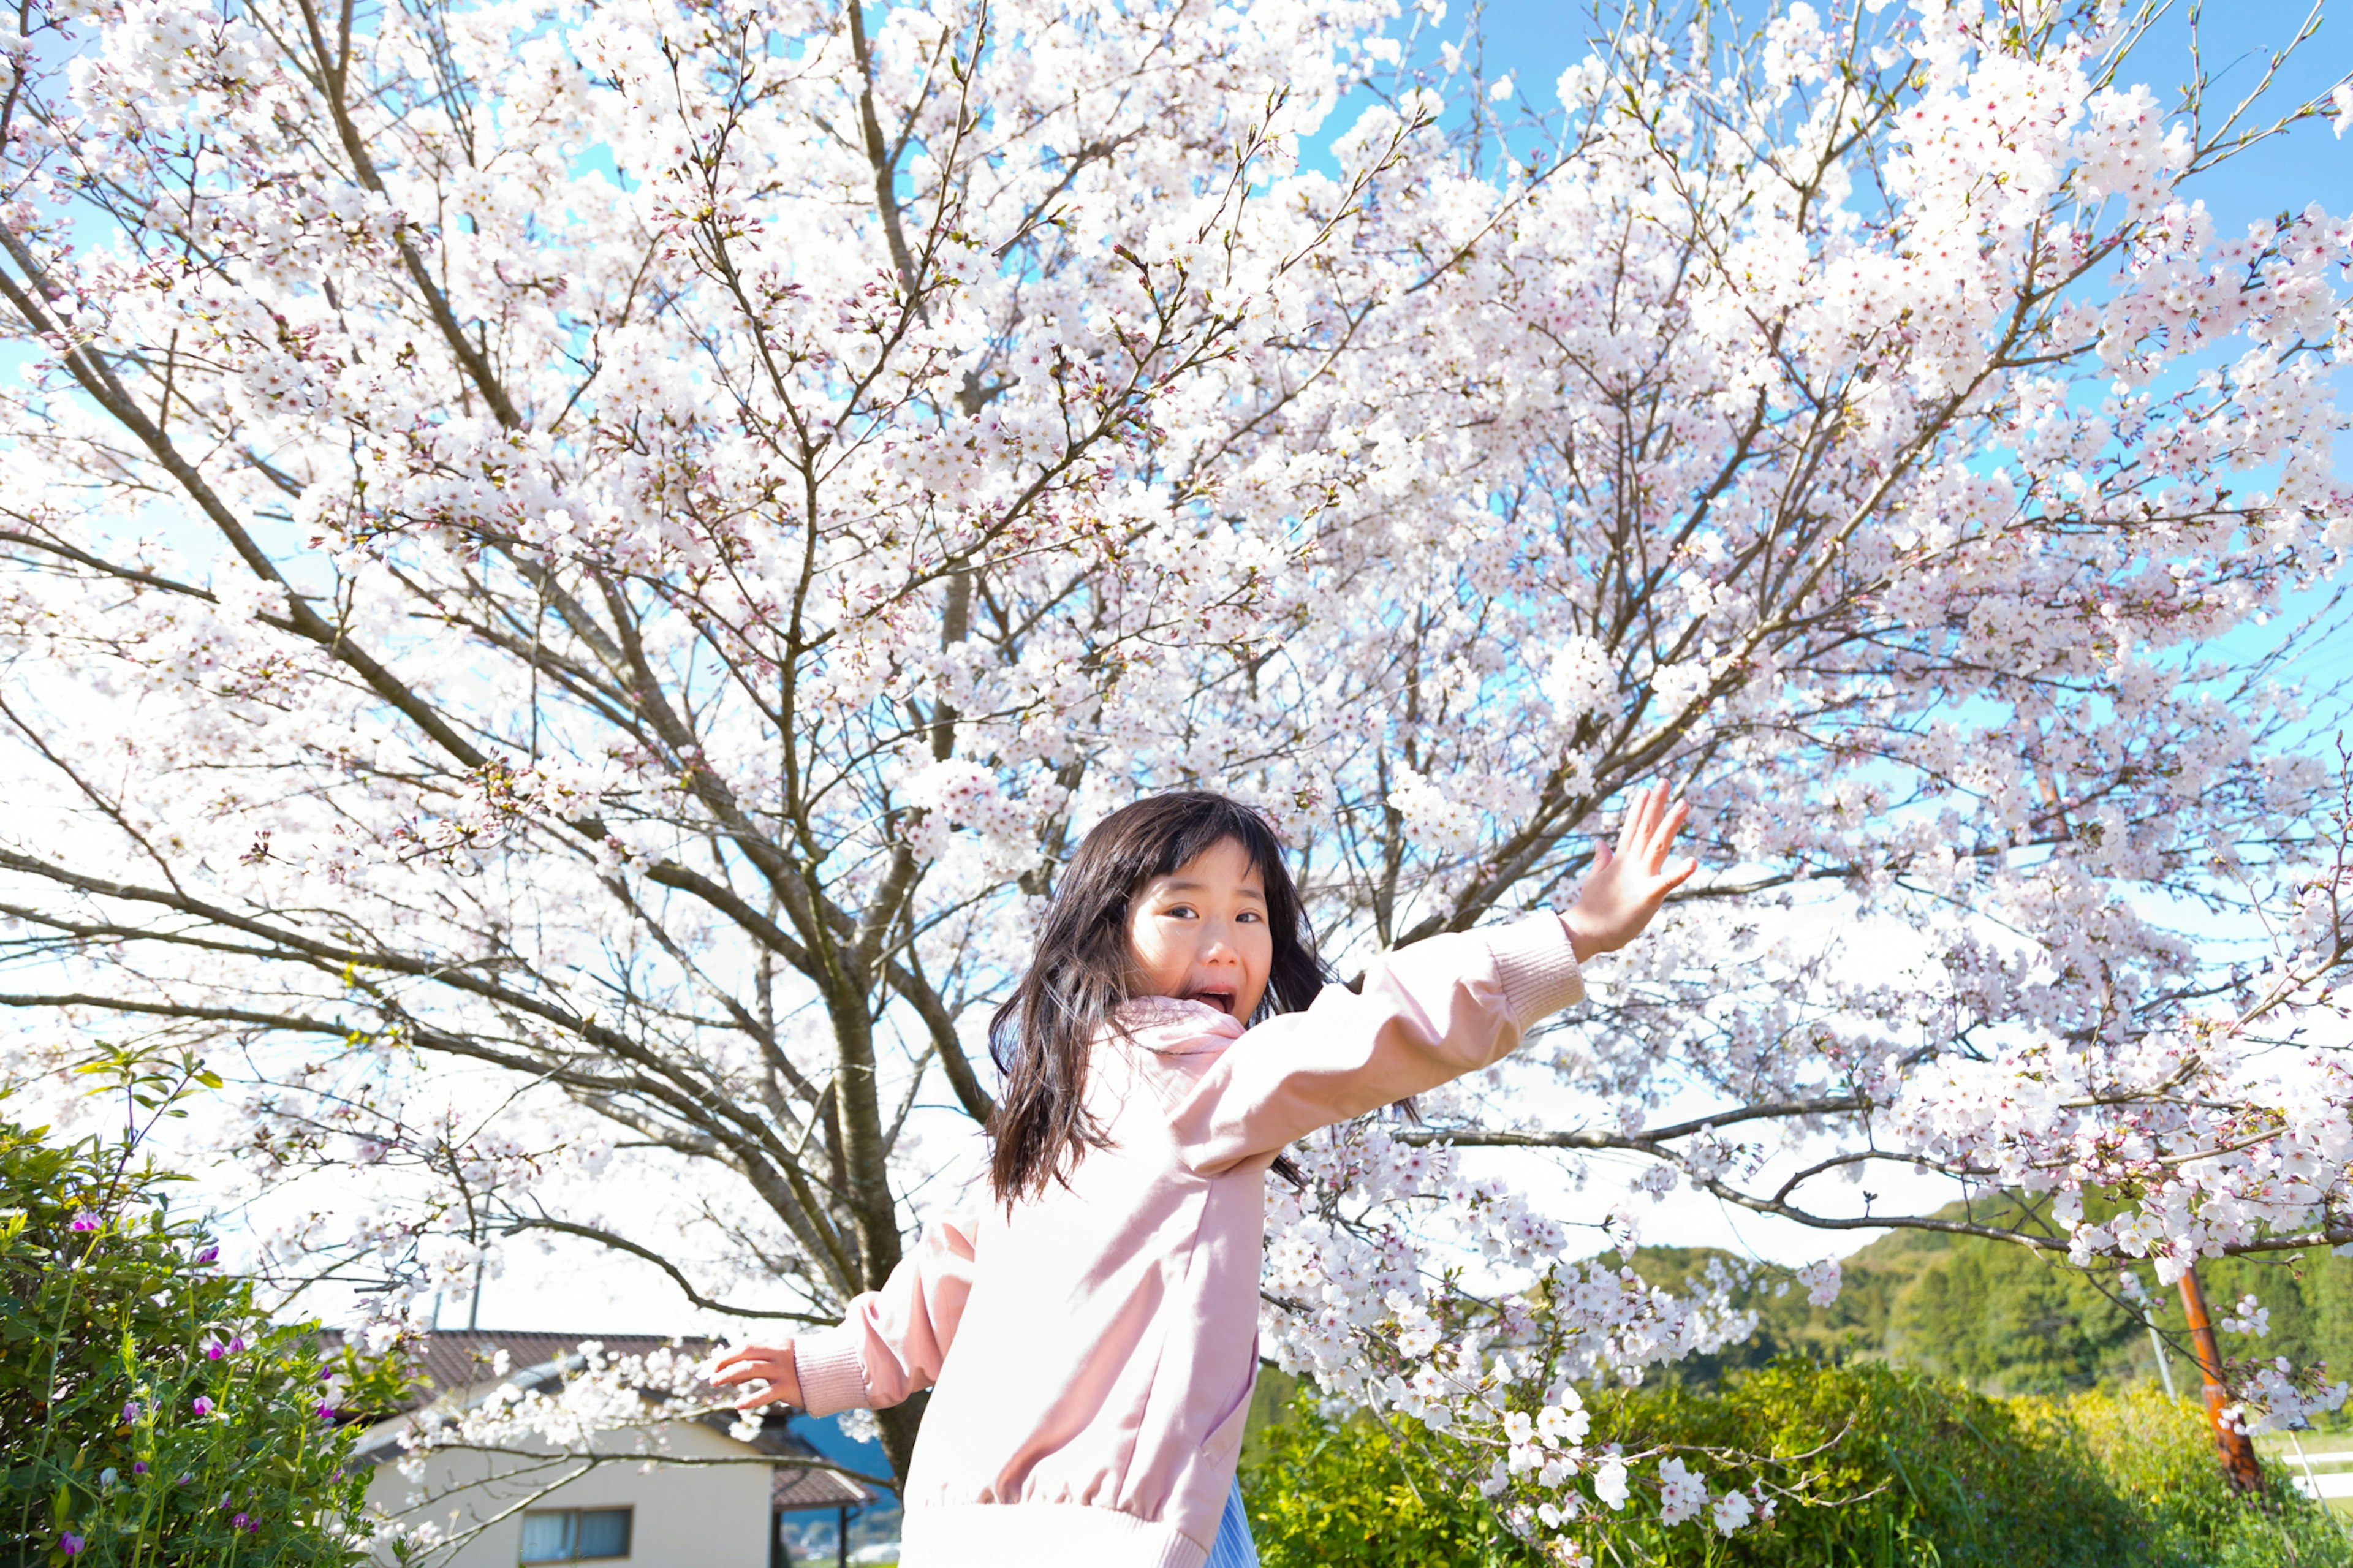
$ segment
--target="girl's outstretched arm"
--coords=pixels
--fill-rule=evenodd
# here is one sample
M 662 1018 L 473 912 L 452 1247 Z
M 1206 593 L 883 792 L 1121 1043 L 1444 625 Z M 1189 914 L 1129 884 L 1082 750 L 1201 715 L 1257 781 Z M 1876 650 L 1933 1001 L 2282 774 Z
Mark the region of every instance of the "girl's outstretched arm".
M 1227 1049 L 1176 1109 L 1171 1123 L 1187 1166 L 1208 1173 L 1275 1151 L 1313 1131 L 1418 1094 L 1502 1059 L 1546 1016 L 1583 998 L 1580 958 L 1624 946 L 1643 930 L 1672 890 L 1694 874 L 1696 862 L 1668 860 L 1687 810 L 1659 785 L 1641 792 L 1630 805 L 1615 852 L 1603 847 L 1573 909 L 1475 931 L 1440 935 L 1388 955 L 1367 972 L 1360 994 L 1329 986 L 1308 1009 L 1261 1024 Z
M 818 1416 L 854 1407 L 885 1409 L 934 1383 L 955 1334 L 972 1283 L 978 1215 L 960 1212 L 935 1220 L 880 1289 L 855 1297 L 841 1325 L 771 1346 L 746 1346 L 717 1363 L 712 1381 L 725 1386 L 765 1379 L 768 1386 L 739 1401 L 736 1409 L 750 1409 L 779 1399 Z

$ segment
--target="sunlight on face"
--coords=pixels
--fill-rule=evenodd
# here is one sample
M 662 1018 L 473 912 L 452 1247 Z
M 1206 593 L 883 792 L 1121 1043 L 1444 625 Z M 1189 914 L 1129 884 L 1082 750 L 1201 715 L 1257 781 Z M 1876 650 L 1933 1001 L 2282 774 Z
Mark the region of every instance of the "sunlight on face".
M 1129 937 L 1138 973 L 1138 993 L 1199 1000 L 1246 1022 L 1257 1009 L 1269 980 L 1273 943 L 1262 878 L 1242 845 L 1226 839 L 1168 875 L 1151 879 L 1138 890 L 1130 907 Z

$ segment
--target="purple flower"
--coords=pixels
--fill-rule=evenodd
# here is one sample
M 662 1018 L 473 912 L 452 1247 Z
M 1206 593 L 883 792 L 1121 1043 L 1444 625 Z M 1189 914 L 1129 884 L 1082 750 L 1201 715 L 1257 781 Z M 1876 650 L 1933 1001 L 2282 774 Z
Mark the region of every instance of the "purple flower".
M 234 1529 L 250 1531 L 257 1528 L 254 1522 L 248 1515 L 243 1512 L 236 1513 L 230 1521 Z
M 227 1352 L 225 1347 L 216 1340 L 207 1341 L 204 1348 L 206 1358 L 215 1361 L 222 1359 Z
M 191 1472 L 184 1472 L 176 1478 L 174 1485 L 185 1485 L 194 1479 Z
M 315 1414 L 319 1419 L 332 1421 L 336 1416 L 337 1411 L 332 1405 L 322 1402 L 317 1406 Z
M 100 1221 L 94 1214 L 85 1209 L 76 1213 L 69 1225 L 70 1232 L 84 1233 L 95 1231 L 100 1227 Z
M 208 1396 L 198 1395 L 192 1402 L 193 1412 L 199 1417 L 208 1416 L 214 1412 L 215 1406 L 214 1403 Z
M 122 1411 L 122 1420 L 126 1423 L 135 1422 L 140 1417 L 141 1406 L 137 1401 L 126 1402 Z
M 78 1555 L 85 1549 L 85 1538 L 66 1531 L 59 1535 L 58 1548 L 65 1555 L 69 1557 Z
M 148 1474 L 149 1467 L 145 1461 L 134 1461 L 132 1468 L 132 1472 L 135 1476 Z
M 217 1259 L 219 1249 L 216 1244 L 208 1244 L 195 1254 L 191 1260 L 194 1264 L 202 1265 L 210 1264 Z
M 231 1353 L 240 1352 L 247 1348 L 247 1343 L 241 1336 L 237 1336 L 232 1339 L 227 1348 Z

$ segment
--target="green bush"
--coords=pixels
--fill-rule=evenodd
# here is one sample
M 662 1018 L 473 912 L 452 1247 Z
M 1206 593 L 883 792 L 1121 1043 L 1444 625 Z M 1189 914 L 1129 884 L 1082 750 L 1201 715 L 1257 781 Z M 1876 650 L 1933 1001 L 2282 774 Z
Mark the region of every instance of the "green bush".
M 398 1392 L 396 1373 L 322 1359 L 313 1325 L 269 1325 L 256 1310 L 251 1282 L 226 1276 L 213 1263 L 217 1250 L 195 1226 L 169 1213 L 165 1174 L 97 1140 L 59 1147 L 36 1130 L 0 1121 L 0 1564 L 248 1567 L 364 1561 L 346 1526 L 356 1521 L 366 1477 L 347 1466 L 354 1427 L 338 1424 L 336 1405 L 386 1407 Z
M 1715 1562 L 1755 1565 L 1936 1563 L 1941 1568 L 2105 1568 L 2136 1561 L 2143 1531 L 2130 1506 L 2105 1485 L 2085 1444 L 2066 1426 L 2024 1422 L 2008 1404 L 1923 1376 L 1870 1363 L 1831 1369 L 1787 1361 L 1727 1381 L 1718 1394 L 1672 1386 L 1612 1393 L 1595 1400 L 1594 1438 L 1643 1447 L 1672 1444 L 1769 1456 L 1779 1463 L 1690 1463 L 1708 1472 L 1712 1491 L 1761 1483 L 1799 1494 L 1783 1502 L 1773 1527 L 1716 1543 Z M 1610 1533 L 1664 1562 L 1698 1561 L 1703 1535 L 1694 1527 L 1663 1531 L 1633 1507 Z
M 1351 1568 L 1504 1568 L 1541 1563 L 1541 1559 L 1510 1537 L 1482 1501 L 1448 1478 L 1422 1445 L 1400 1443 L 1367 1418 L 1332 1422 L 1318 1415 L 1312 1393 L 1301 1392 L 1289 1415 L 1254 1436 L 1241 1475 L 1246 1507 L 1262 1568 L 1306 1568 L 1314 1564 L 1347 1564 Z
M 1979 1395 L 1950 1383 L 1874 1364 L 1827 1368 L 1788 1361 L 1727 1377 L 1716 1392 L 1672 1384 L 1593 1395 L 1591 1444 L 1678 1447 L 1715 1492 L 1761 1483 L 1782 1499 L 1774 1522 L 1720 1539 L 1694 1521 L 1665 1530 L 1641 1488 L 1624 1513 L 1588 1516 L 1570 1531 L 1597 1561 L 1694 1568 L 2353 1568 L 2353 1549 L 2332 1518 L 2283 1486 L 2255 1505 L 2228 1492 L 2196 1408 L 2149 1394 L 2012 1401 Z M 1287 1420 L 1259 1434 L 1244 1468 L 1243 1486 L 1266 1568 L 1419 1563 L 1525 1564 L 1541 1559 L 1505 1538 L 1473 1489 L 1447 1478 L 1483 1470 L 1485 1462 L 1409 1426 L 1403 1441 L 1367 1419 L 1328 1422 L 1303 1397 Z
M 2263 1506 L 2252 1506 L 2233 1494 L 2225 1482 L 2200 1404 L 2169 1400 L 2147 1384 L 2081 1394 L 2063 1400 L 2016 1401 L 2023 1418 L 2042 1427 L 2063 1424 L 2082 1438 L 2110 1487 L 2147 1522 L 2149 1562 L 2211 1568 L 2336 1568 L 2353 1563 L 2353 1547 L 2344 1523 L 2293 1490 L 2286 1472 L 2275 1465 L 2266 1472 L 2270 1493 Z

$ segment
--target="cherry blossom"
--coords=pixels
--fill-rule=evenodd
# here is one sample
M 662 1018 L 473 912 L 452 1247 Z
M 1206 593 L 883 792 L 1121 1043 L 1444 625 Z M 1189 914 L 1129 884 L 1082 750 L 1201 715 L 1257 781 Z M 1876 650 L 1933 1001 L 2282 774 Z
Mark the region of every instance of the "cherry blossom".
M 1540 102 L 1517 75 L 1476 82 L 1467 18 L 1432 3 L 847 4 L 423 0 L 343 23 L 306 1 L 41 0 L 6 47 L 0 118 L 5 744 L 5 1079 L 66 1100 L 92 1038 L 206 1053 L 229 1084 L 189 1127 L 269 1269 L 366 1286 L 382 1346 L 540 1241 L 590 1242 L 659 1274 L 694 1313 L 790 1331 L 881 1280 L 970 1162 L 993 1082 L 978 1043 L 1075 836 L 1139 791 L 1208 784 L 1260 804 L 1295 847 L 1323 952 L 1344 979 L 1393 948 L 1567 901 L 1631 789 L 1663 776 L 1685 794 L 1704 868 L 1641 943 L 1593 967 L 1591 1005 L 1405 1122 L 1341 1129 L 1301 1147 L 1306 1190 L 1271 1189 L 1265 1344 L 1330 1397 L 1461 1437 L 1504 1518 L 1531 1538 L 1656 1493 L 1695 1528 L 1743 1529 L 1753 1510 L 1659 1455 L 1590 1451 L 1578 1390 L 1738 1340 L 1761 1267 L 1656 1289 L 1625 1258 L 1678 1190 L 1844 1239 L 1999 1189 L 2024 1198 L 2017 1223 L 1957 1222 L 2092 1271 L 2353 1246 L 2346 971 L 2353 798 L 2280 669 L 2353 541 L 2337 369 L 2353 321 L 2353 226 L 2316 206 L 2225 233 L 2200 199 L 2248 132 L 2165 89 L 2114 5 L 1790 4 L 1737 39 L 1639 8 Z M 2234 1389 L 2250 1425 L 2293 1420 L 2344 1391 L 2268 1363 Z M 578 1426 L 553 1393 L 467 1420 Z M 1550 1213 L 1535 1162 L 1609 1194 Z M 1794 1277 L 1815 1301 L 1839 1289 L 1828 1261 Z M 916 1418 L 878 1417 L 902 1467 Z M 2353 118 L 2348 85 L 2296 116 Z

